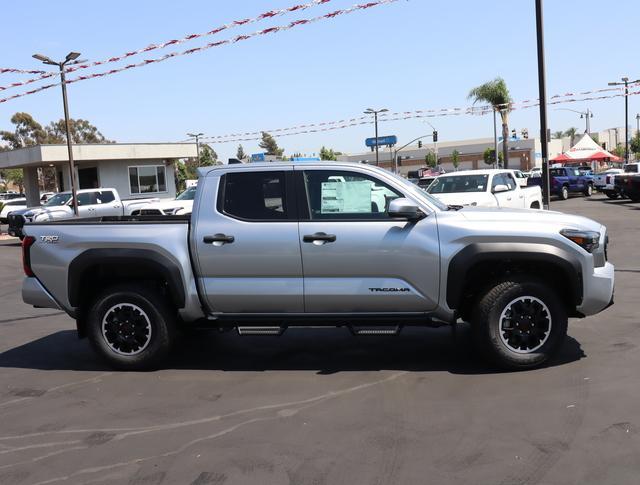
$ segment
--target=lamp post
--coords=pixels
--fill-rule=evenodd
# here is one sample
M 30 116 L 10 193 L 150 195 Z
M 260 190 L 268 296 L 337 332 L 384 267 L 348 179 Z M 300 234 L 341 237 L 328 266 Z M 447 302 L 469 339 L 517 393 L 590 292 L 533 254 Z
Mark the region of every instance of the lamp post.
M 640 114 L 639 112 L 636 116 L 636 124 L 637 122 L 636 131 L 636 136 L 640 137 Z
M 546 83 L 544 39 L 543 0 L 535 0 L 536 18 L 537 46 L 538 75 L 539 93 L 539 110 L 540 116 L 542 168 L 542 179 L 543 207 L 548 210 L 550 203 L 550 193 L 548 163 L 548 140 L 549 136 L 547 124 L 547 108 Z
M 81 54 L 77 52 L 70 52 L 62 62 L 55 62 L 48 57 L 41 54 L 34 54 L 32 57 L 48 65 L 58 66 L 60 74 L 63 100 L 63 105 L 65 121 L 65 128 L 67 145 L 72 194 L 72 202 L 74 215 L 78 217 L 77 184 L 72 149 L 70 131 L 70 121 L 68 109 L 65 70 L 65 66 L 70 63 L 83 62 L 81 61 L 74 62 Z
M 200 166 L 200 154 L 199 141 L 199 137 L 203 136 L 205 134 L 203 133 L 199 133 L 195 134 L 191 133 L 187 133 L 187 137 L 188 136 L 195 139 L 197 154 L 197 165 Z
M 631 83 L 635 83 L 640 82 L 640 78 L 634 81 L 629 81 L 629 77 L 621 77 L 622 82 L 609 82 L 608 85 L 611 86 L 624 86 L 625 108 L 625 162 L 628 163 L 629 161 L 629 148 L 628 125 L 628 102 L 629 92 L 628 85 Z
M 363 114 L 374 114 L 375 134 L 376 142 L 375 146 L 376 158 L 376 166 L 380 165 L 379 164 L 379 149 L 377 141 L 378 137 L 378 114 L 383 113 L 389 111 L 386 108 L 377 110 L 371 108 L 366 109 Z
M 585 133 L 590 134 L 590 119 L 593 118 L 593 113 L 588 107 L 586 111 L 580 111 L 567 108 L 559 108 L 555 110 L 561 110 L 573 112 L 579 114 L 581 119 L 585 118 Z

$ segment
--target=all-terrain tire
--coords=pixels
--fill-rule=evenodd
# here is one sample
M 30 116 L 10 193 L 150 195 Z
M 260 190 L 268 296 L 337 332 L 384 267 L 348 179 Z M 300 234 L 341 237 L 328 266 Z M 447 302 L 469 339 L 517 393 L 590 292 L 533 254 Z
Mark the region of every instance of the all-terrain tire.
M 153 289 L 142 284 L 120 284 L 107 288 L 95 298 L 87 314 L 87 335 L 94 350 L 112 367 L 119 370 L 151 370 L 159 367 L 169 354 L 176 337 L 175 325 L 176 313 L 159 293 Z
M 560 298 L 546 285 L 538 281 L 522 277 L 500 282 L 489 289 L 479 298 L 473 311 L 472 330 L 476 347 L 487 358 L 502 368 L 513 370 L 531 369 L 542 365 L 555 355 L 566 337 L 568 319 L 566 310 Z M 511 332 L 523 333 L 527 326 L 520 323 L 520 328 L 515 328 L 515 310 L 509 318 L 509 308 L 513 308 L 513 302 L 523 298 L 525 310 L 534 306 L 527 307 L 527 297 L 530 305 L 537 305 L 546 307 L 543 312 L 535 313 L 544 326 L 545 314 L 548 315 L 546 338 L 537 338 L 544 332 L 539 332 L 540 327 L 528 327 L 530 333 L 522 337 L 515 335 L 516 342 L 532 342 L 530 350 L 523 347 L 516 350 L 512 340 L 506 341 Z M 525 317 L 520 317 L 525 320 L 524 324 L 531 324 Z M 505 331 L 505 326 L 512 328 Z

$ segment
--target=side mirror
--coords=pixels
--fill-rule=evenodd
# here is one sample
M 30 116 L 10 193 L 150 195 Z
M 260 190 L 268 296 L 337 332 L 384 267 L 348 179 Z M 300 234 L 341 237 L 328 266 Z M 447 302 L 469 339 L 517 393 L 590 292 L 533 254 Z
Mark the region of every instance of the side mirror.
M 499 184 L 495 186 L 493 190 L 493 193 L 497 193 L 509 191 L 509 187 L 507 185 L 501 184 Z
M 389 204 L 388 213 L 391 218 L 405 218 L 409 220 L 418 220 L 424 217 L 424 214 L 415 203 L 405 198 L 399 198 L 392 200 Z

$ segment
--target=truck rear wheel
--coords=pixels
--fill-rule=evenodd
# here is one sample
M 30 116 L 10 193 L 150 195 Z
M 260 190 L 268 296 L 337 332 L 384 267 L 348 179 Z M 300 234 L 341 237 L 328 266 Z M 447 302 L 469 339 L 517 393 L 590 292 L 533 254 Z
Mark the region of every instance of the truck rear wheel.
M 481 352 L 501 367 L 514 370 L 532 369 L 543 364 L 556 353 L 565 338 L 567 330 L 567 313 L 561 301 L 555 293 L 539 282 L 516 279 L 498 283 L 480 298 L 474 310 L 475 317 L 472 322 L 472 326 L 475 342 Z
M 114 368 L 121 370 L 150 370 L 158 367 L 167 356 L 175 339 L 175 315 L 157 292 L 139 284 L 124 284 L 110 287 L 97 297 L 88 312 L 87 327 L 87 334 L 94 350 Z
M 593 190 L 593 185 L 589 183 L 585 188 L 584 193 L 585 196 L 588 197 L 592 196 Z
M 619 196 L 619 194 L 615 191 L 608 190 L 603 192 L 605 193 L 605 194 L 608 198 L 613 199 L 617 199 Z

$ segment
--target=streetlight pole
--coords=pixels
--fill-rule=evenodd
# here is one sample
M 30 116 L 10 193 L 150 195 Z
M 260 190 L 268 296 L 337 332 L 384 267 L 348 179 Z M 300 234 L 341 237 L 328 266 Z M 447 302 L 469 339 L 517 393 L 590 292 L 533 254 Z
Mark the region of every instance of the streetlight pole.
M 634 81 L 629 81 L 629 77 L 621 77 L 622 82 L 611 82 L 607 84 L 610 86 L 624 86 L 625 108 L 625 162 L 628 163 L 629 161 L 629 147 L 628 124 L 628 103 L 629 91 L 628 87 L 630 83 L 635 83 L 640 82 L 640 78 Z
M 200 166 L 200 154 L 199 141 L 199 137 L 203 136 L 205 134 L 203 133 L 199 133 L 195 134 L 191 133 L 187 133 L 187 137 L 188 136 L 195 139 L 197 154 L 197 165 Z
M 375 145 L 376 159 L 376 166 L 380 165 L 379 164 L 379 158 L 378 135 L 378 114 L 383 113 L 389 111 L 386 108 L 377 110 L 371 109 L 373 108 L 369 108 L 363 112 L 366 114 L 374 114 L 375 133 L 375 137 L 376 141 Z
M 579 114 L 581 119 L 585 119 L 586 123 L 585 124 L 585 133 L 590 134 L 590 119 L 593 118 L 593 113 L 588 107 L 586 111 L 580 111 L 567 108 L 558 108 L 555 110 L 561 110 L 573 112 Z
M 398 153 L 411 144 L 415 142 L 424 138 L 432 137 L 434 135 L 423 135 L 412 140 L 407 143 L 399 148 L 399 149 L 395 150 L 393 155 L 394 159 L 395 174 L 396 173 L 398 173 L 398 169 L 397 158 Z M 437 162 L 437 157 L 436 160 Z
M 69 165 L 71 185 L 72 195 L 72 203 L 74 216 L 78 217 L 77 185 L 70 133 L 71 129 L 68 107 L 65 71 L 65 66 L 69 63 L 76 60 L 81 54 L 77 52 L 71 52 L 65 57 L 65 61 L 55 62 L 48 57 L 41 54 L 34 54 L 32 57 L 48 65 L 58 66 L 60 74 L 63 100 L 63 105 L 65 121 L 65 126 Z
M 544 37 L 543 0 L 535 0 L 536 18 L 537 44 L 538 75 L 539 93 L 539 110 L 540 116 L 542 168 L 542 178 L 543 208 L 548 209 L 550 205 L 550 192 L 548 162 L 548 137 L 547 114 L 546 79 L 545 64 Z
M 494 106 L 493 113 L 493 118 L 494 124 L 493 122 L 494 132 L 494 155 L 495 161 L 494 159 L 495 167 L 499 167 L 498 143 L 497 134 L 497 124 L 496 109 Z

